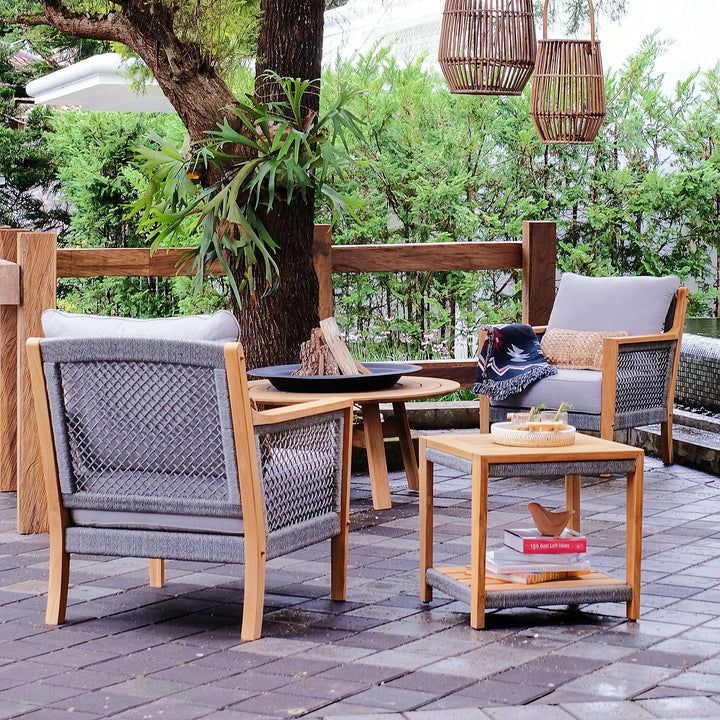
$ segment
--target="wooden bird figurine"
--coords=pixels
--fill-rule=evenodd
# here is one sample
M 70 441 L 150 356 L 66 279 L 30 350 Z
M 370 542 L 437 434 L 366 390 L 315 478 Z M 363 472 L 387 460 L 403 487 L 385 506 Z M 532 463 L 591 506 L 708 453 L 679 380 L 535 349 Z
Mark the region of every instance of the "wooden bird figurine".
M 542 535 L 553 536 L 560 536 L 567 525 L 574 512 L 573 510 L 550 511 L 534 501 L 528 504 L 533 520 L 537 529 Z

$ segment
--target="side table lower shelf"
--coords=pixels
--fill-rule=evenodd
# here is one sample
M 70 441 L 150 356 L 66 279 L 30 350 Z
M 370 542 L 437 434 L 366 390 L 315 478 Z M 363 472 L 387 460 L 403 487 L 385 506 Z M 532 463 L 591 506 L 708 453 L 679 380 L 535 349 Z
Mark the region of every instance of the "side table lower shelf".
M 607 602 L 630 602 L 632 598 L 632 589 L 629 584 L 599 572 L 592 572 L 577 578 L 526 585 L 515 583 L 508 583 L 486 578 L 485 587 L 485 608 L 501 609 L 515 607 L 537 607 L 541 606 Z M 426 583 L 460 602 L 471 603 L 471 578 L 464 566 L 449 566 L 426 569 Z

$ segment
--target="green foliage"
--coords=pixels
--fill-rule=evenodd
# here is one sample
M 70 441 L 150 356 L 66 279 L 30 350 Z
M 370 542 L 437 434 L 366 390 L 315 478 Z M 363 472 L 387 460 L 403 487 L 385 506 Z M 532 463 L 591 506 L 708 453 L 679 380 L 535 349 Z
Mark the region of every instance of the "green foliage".
M 67 221 L 65 208 L 45 203 L 45 197 L 51 196 L 57 191 L 54 160 L 42 135 L 48 126 L 50 112 L 45 108 L 36 108 L 26 114 L 18 105 L 18 97 L 24 97 L 24 84 L 32 78 L 37 68 L 17 68 L 9 61 L 13 45 L 7 42 L 12 36 L 4 32 L 0 44 L 0 179 L 0 223 L 21 227 L 27 226 L 42 230 L 54 228 L 61 230 Z
M 589 274 L 676 274 L 698 286 L 691 301 L 691 313 L 717 313 L 718 277 L 711 253 L 720 246 L 720 155 L 716 146 L 720 135 L 720 67 L 688 78 L 668 93 L 653 68 L 665 46 L 652 35 L 620 69 L 607 77 L 608 114 L 605 125 L 593 145 L 545 146 L 539 140 L 529 116 L 529 90 L 517 98 L 488 98 L 450 95 L 442 78 L 422 70 L 421 59 L 404 68 L 384 49 L 335 68 L 322 81 L 329 93 L 340 83 L 368 89 L 365 95 L 354 100 L 353 112 L 366 119 L 369 146 L 350 149 L 366 159 L 351 170 L 341 189 L 363 201 L 358 223 L 340 222 L 333 233 L 337 244 L 519 239 L 523 220 L 552 219 L 558 222 L 559 268 Z M 520 305 L 516 273 L 478 273 L 425 273 L 336 277 L 335 311 L 352 342 L 384 357 L 394 347 L 396 358 L 453 355 L 453 347 L 473 346 L 478 324 L 518 320 Z
M 147 239 L 139 233 L 136 219 L 126 217 L 128 204 L 136 201 L 144 189 L 145 181 L 129 148 L 153 130 L 181 139 L 185 133 L 176 116 L 138 113 L 109 113 L 73 111 L 56 113 L 45 137 L 55 159 L 55 169 L 61 190 L 61 197 L 73 208 L 69 229 L 63 241 L 64 246 L 89 248 L 96 247 L 119 248 L 147 247 Z M 148 317 L 211 310 L 226 306 L 228 290 L 223 280 L 216 278 L 207 281 L 204 293 L 193 299 L 190 278 L 109 277 L 101 278 L 60 280 L 58 284 L 58 306 L 71 311 L 142 317 Z
M 159 149 L 140 147 L 138 153 L 143 162 L 142 169 L 149 179 L 148 191 L 132 208 L 141 215 L 140 228 L 152 239 L 153 247 L 194 247 L 188 258 L 199 287 L 211 262 L 218 260 L 225 270 L 238 302 L 245 286 L 253 297 L 256 292 L 253 272 L 256 265 L 263 271 L 266 285 L 264 292 L 273 292 L 278 286 L 278 268 L 272 256 L 278 245 L 266 229 L 262 219 L 263 212 L 271 210 L 275 202 L 291 203 L 298 196 L 306 200 L 311 192 L 328 206 L 334 220 L 344 205 L 343 198 L 331 187 L 332 175 L 341 176 L 351 159 L 342 148 L 347 133 L 360 140 L 359 121 L 344 106 L 357 95 L 341 89 L 331 107 L 317 119 L 303 112 L 303 99 L 313 83 L 267 73 L 267 80 L 276 83 L 282 92 L 281 100 L 261 104 L 254 96 L 248 96 L 230 109 L 238 122 L 237 130 L 228 118 L 198 147 L 187 153 L 155 134 Z M 239 287 L 233 277 L 233 269 L 244 268 Z

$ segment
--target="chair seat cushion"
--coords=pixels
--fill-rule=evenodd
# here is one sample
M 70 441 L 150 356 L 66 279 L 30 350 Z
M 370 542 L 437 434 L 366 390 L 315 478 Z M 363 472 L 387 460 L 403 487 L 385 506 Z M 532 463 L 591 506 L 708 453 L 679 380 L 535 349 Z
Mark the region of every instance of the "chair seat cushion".
M 167 339 L 184 340 L 202 340 L 226 343 L 239 341 L 240 332 L 239 325 L 233 314 L 225 310 L 221 310 L 209 315 L 196 315 L 143 319 L 70 313 L 53 309 L 43 311 L 41 319 L 44 334 L 46 338 L 77 337 L 87 338 L 96 337 Z
M 534 383 L 522 392 L 511 396 L 502 401 L 490 402 L 493 406 L 507 408 L 508 410 L 527 409 L 542 403 L 551 409 L 558 408 L 563 401 L 571 404 L 573 412 L 600 414 L 601 408 L 602 372 L 587 370 L 559 369 L 556 375 L 549 376 Z
M 204 533 L 244 535 L 243 518 L 201 516 L 183 515 L 166 513 L 111 511 L 77 508 L 70 510 L 71 521 L 74 525 L 106 528 L 150 530 L 161 531 L 200 532 Z

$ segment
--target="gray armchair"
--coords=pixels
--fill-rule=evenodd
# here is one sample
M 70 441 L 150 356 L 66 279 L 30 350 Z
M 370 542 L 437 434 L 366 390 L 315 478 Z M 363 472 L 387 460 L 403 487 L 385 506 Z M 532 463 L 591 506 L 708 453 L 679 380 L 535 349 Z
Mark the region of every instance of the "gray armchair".
M 244 601 L 241 638 L 250 641 L 261 636 L 266 560 L 325 539 L 331 539 L 331 598 L 344 601 L 346 583 L 352 403 L 331 399 L 260 412 L 251 409 L 241 343 L 148 339 L 77 338 L 28 340 L 28 353 L 39 429 L 50 525 L 50 565 L 46 623 L 57 624 L 65 621 L 71 553 L 150 558 L 150 585 L 163 586 L 165 559 L 245 563 Z
M 661 426 L 661 448 L 663 463 L 673 463 L 672 429 L 674 396 L 688 290 L 680 287 L 678 277 L 586 277 L 566 272 L 562 278 L 547 326 L 534 329 L 539 337 L 551 330 L 566 330 L 565 343 L 578 330 L 577 336 L 587 333 L 625 335 L 600 338 L 602 357 L 595 369 L 588 369 L 586 362 L 559 368 L 558 373 L 535 382 L 523 391 L 500 401 L 491 401 L 485 396 L 480 395 L 480 430 L 489 433 L 489 423 L 506 420 L 508 412 L 528 409 L 542 402 L 549 408 L 558 408 L 561 402 L 570 403 L 569 422 L 580 430 L 597 431 L 604 439 L 612 439 L 614 431 L 659 422 Z M 544 338 L 543 349 L 548 357 Z

